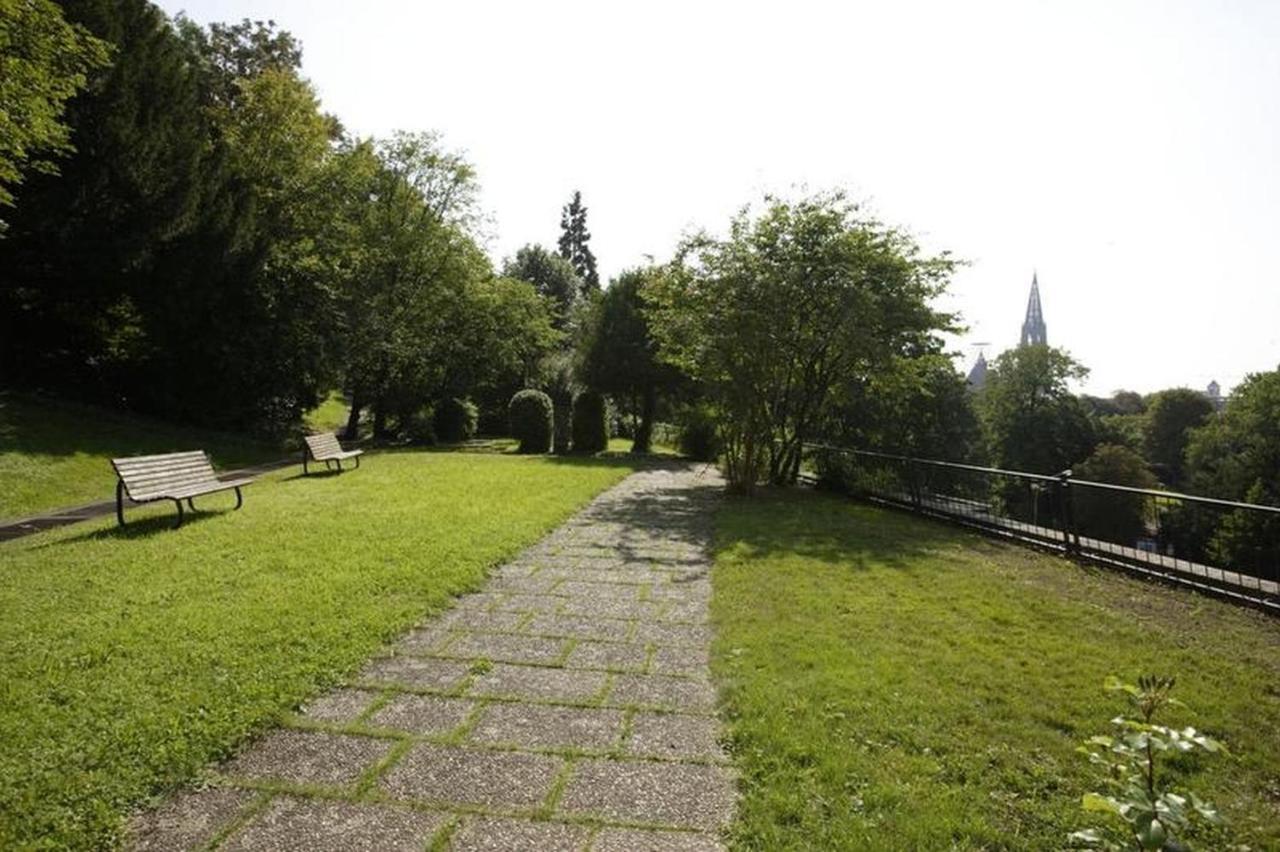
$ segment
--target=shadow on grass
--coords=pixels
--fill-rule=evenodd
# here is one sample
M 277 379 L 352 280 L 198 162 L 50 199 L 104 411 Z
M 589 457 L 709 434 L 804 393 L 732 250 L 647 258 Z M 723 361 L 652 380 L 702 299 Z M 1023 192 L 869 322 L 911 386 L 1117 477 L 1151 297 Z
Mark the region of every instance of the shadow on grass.
M 280 456 L 280 449 L 242 435 L 190 426 L 171 424 L 119 411 L 62 400 L 20 395 L 0 390 L 0 454 L 49 456 L 96 455 L 111 457 L 201 449 L 207 449 L 218 467 L 244 466 L 274 460 Z
M 294 474 L 280 479 L 279 483 L 289 483 L 297 481 L 316 480 L 337 477 L 347 473 L 353 472 L 357 469 L 353 467 L 340 470 L 332 469 L 325 469 L 313 470 L 308 473 L 300 471 Z
M 56 546 L 60 546 L 88 541 L 123 540 L 133 540 L 147 538 L 170 532 L 177 532 L 190 526 L 236 511 L 232 509 L 220 510 L 210 510 L 198 509 L 194 512 L 186 508 L 181 528 L 175 529 L 174 525 L 177 515 L 176 511 L 132 519 L 126 514 L 126 524 L 123 528 L 117 525 L 102 529 L 84 532 L 77 535 L 35 546 L 37 550 Z
M 945 551 L 959 542 L 972 540 L 971 533 L 857 502 L 838 495 L 796 488 L 788 489 L 767 488 L 750 497 L 727 495 L 720 511 L 717 526 L 717 553 L 743 547 L 749 557 L 792 555 L 865 571 L 872 563 L 906 571 L 918 568 L 922 557 L 959 561 L 959 553 L 949 559 Z

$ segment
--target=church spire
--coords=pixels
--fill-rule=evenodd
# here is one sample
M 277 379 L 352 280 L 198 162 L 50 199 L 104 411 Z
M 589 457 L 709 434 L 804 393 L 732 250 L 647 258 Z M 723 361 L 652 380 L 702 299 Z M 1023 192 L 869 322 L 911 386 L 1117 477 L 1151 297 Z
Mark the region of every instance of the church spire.
M 1026 314 L 1021 333 L 1021 345 L 1047 345 L 1047 334 L 1042 312 L 1038 282 L 1038 274 L 1033 270 L 1033 276 Z

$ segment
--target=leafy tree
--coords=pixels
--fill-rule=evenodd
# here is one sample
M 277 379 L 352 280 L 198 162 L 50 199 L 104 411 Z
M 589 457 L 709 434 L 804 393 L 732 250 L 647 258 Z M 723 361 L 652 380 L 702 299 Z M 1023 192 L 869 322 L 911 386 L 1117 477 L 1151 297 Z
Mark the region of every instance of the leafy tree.
M 582 280 L 570 262 L 538 245 L 530 244 L 518 250 L 515 257 L 506 261 L 503 268 L 503 276 L 531 283 L 538 293 L 549 300 L 555 308 L 555 328 L 564 329 L 569 323 L 573 306 L 584 285 Z
M 928 301 L 942 290 L 955 264 L 947 256 L 923 257 L 911 237 L 864 217 L 838 192 L 788 202 L 769 197 L 758 217 L 745 210 L 733 219 L 727 240 L 698 235 L 684 244 L 677 259 L 645 292 L 651 306 L 651 329 L 658 338 L 663 357 L 703 384 L 720 417 L 726 470 L 731 488 L 750 493 L 765 474 L 776 483 L 793 482 L 798 472 L 802 446 L 828 414 L 838 386 L 850 377 L 868 378 L 894 357 L 930 349 L 932 332 L 947 325 L 950 318 L 931 309 Z
M 437 134 L 398 134 L 374 144 L 358 144 L 345 154 L 355 200 L 354 249 L 339 302 L 344 331 L 341 345 L 352 402 L 347 434 L 354 435 L 362 409 L 372 404 L 375 436 L 386 437 L 392 417 L 407 422 L 426 401 L 441 396 L 456 349 L 452 330 L 471 303 L 472 287 L 490 274 L 487 261 L 470 233 L 477 221 L 475 172 L 463 158 L 442 149 Z
M 189 52 L 160 11 L 144 0 L 69 0 L 61 5 L 67 19 L 115 45 L 115 63 L 65 109 L 77 150 L 60 163 L 61 176 L 31 174 L 12 222 L 10 238 L 0 242 L 0 341 L 9 377 L 154 409 L 163 395 L 170 415 L 187 415 L 182 385 L 175 401 L 164 387 L 178 385 L 177 370 L 165 361 L 173 354 L 158 346 L 153 336 L 178 310 L 196 314 L 206 301 L 209 279 L 236 274 L 234 248 L 241 221 L 241 201 L 230 182 L 223 149 L 211 143 L 212 129 L 201 104 L 200 80 Z M 181 375 L 182 381 L 209 380 L 206 351 L 203 373 Z M 205 399 L 205 414 L 220 407 Z
M 1191 430 L 1201 426 L 1214 412 L 1214 405 L 1203 393 L 1186 388 L 1175 388 L 1155 393 L 1149 398 L 1144 431 L 1145 454 L 1163 481 L 1172 486 L 1181 486 L 1184 478 L 1184 455 Z
M 206 80 L 206 96 L 210 103 L 222 109 L 235 109 L 243 94 L 242 81 L 254 78 L 268 71 L 295 73 L 301 69 L 302 46 L 291 33 L 277 29 L 274 21 L 252 21 L 246 18 L 237 23 L 211 23 L 207 30 L 181 13 L 174 21 L 180 35 L 200 59 L 201 68 Z
M 1192 431 L 1186 455 L 1189 485 L 1192 493 L 1280 508 L 1280 370 L 1249 375 L 1235 391 L 1221 416 Z M 1272 570 L 1280 557 L 1280 516 L 1240 509 L 1226 514 L 1214 528 L 1206 528 L 1202 511 L 1195 517 L 1175 518 L 1173 534 L 1182 536 L 1183 552 L 1193 555 L 1202 549 L 1215 562 L 1238 569 L 1256 571 Z
M 1119 390 L 1114 393 L 1111 400 L 1117 414 L 1122 415 L 1137 415 L 1145 413 L 1147 406 L 1146 400 L 1139 394 L 1133 391 Z
M 987 383 L 979 399 L 979 412 L 985 430 L 992 464 L 1000 468 L 1044 474 L 1058 473 L 1090 454 L 1095 441 L 1093 426 L 1081 401 L 1071 394 L 1068 382 L 1086 377 L 1089 371 L 1063 351 L 1042 344 L 1016 347 L 995 358 L 989 373 Z
M 839 445 L 870 449 L 911 456 L 962 462 L 976 462 L 982 458 L 982 434 L 971 393 L 963 376 L 957 373 L 950 358 L 940 352 L 892 359 L 879 370 L 863 379 L 845 384 L 830 419 L 823 429 L 824 439 Z
M 88 84 L 90 74 L 108 64 L 109 44 L 91 35 L 85 27 L 67 22 L 60 7 L 49 0 L 0 0 L 0 208 L 14 206 L 13 192 L 28 171 L 57 174 L 56 157 L 74 151 L 69 127 L 62 119 L 66 102 Z M 7 226 L 0 218 L 0 236 Z
M 625 271 L 616 278 L 604 292 L 583 336 L 581 352 L 581 377 L 589 387 L 630 403 L 631 410 L 639 413 L 631 452 L 646 453 L 650 451 L 653 428 L 660 394 L 675 392 L 684 378 L 680 371 L 658 358 L 657 347 L 644 310 L 644 286 L 660 271 L 650 268 Z
M 1146 533 L 1146 522 L 1150 500 L 1142 495 L 1125 492 L 1115 492 L 1084 486 L 1072 487 L 1074 513 L 1078 531 L 1084 535 L 1129 546 Z M 1073 467 L 1073 474 L 1077 479 L 1154 490 L 1159 482 L 1142 457 L 1127 447 L 1102 444 L 1086 460 Z
M 561 235 L 558 242 L 559 256 L 570 263 L 580 279 L 580 289 L 583 295 L 601 290 L 596 265 L 596 260 L 588 245 L 591 237 L 586 225 L 587 208 L 581 203 L 581 192 L 575 191 L 570 203 L 563 208 L 561 220 Z

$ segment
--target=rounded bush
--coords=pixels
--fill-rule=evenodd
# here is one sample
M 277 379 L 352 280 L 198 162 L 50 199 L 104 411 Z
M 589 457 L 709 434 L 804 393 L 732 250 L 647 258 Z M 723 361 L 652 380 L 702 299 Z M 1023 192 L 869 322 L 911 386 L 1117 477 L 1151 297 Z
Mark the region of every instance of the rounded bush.
M 519 441 L 518 453 L 545 453 L 550 451 L 554 432 L 553 405 L 549 396 L 541 391 L 526 389 L 515 394 L 510 402 L 508 411 L 512 436 Z
M 681 454 L 699 461 L 713 461 L 719 456 L 721 447 L 714 414 L 707 408 L 699 407 L 688 410 L 682 419 L 681 429 L 679 437 L 679 449 Z
M 433 422 L 435 434 L 438 440 L 447 443 L 456 443 L 469 440 L 476 435 L 479 417 L 479 411 L 476 405 L 467 399 L 447 398 L 436 407 Z
M 579 394 L 574 401 L 572 415 L 572 444 L 574 452 L 595 453 L 605 450 L 608 445 L 608 435 L 605 399 L 600 393 L 588 390 Z

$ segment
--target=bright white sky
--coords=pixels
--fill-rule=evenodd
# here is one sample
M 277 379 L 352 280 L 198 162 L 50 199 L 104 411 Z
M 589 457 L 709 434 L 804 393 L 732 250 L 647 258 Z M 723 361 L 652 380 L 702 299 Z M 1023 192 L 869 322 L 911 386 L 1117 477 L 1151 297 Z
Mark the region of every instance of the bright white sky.
M 990 2 L 644 2 L 420 2 L 380 0 L 160 0 L 170 14 L 183 10 L 199 22 L 271 18 L 304 42 L 304 68 L 329 110 L 360 135 L 435 128 L 476 164 L 494 223 L 491 249 L 496 261 L 529 241 L 554 246 L 561 206 L 581 188 L 603 277 L 653 255 L 665 260 L 683 231 L 700 226 L 720 231 L 733 211 L 768 191 L 846 187 L 883 219 L 909 228 L 932 250 L 948 249 L 972 263 L 956 277 L 945 306 L 961 311 L 971 330 L 954 342 L 966 366 L 983 340 L 989 355 L 1016 344 L 1033 269 L 1038 269 L 1050 344 L 1065 347 L 1092 369 L 1088 392 L 1237 383 L 1246 373 L 1280 366 L 1280 2 L 1273 0 Z

